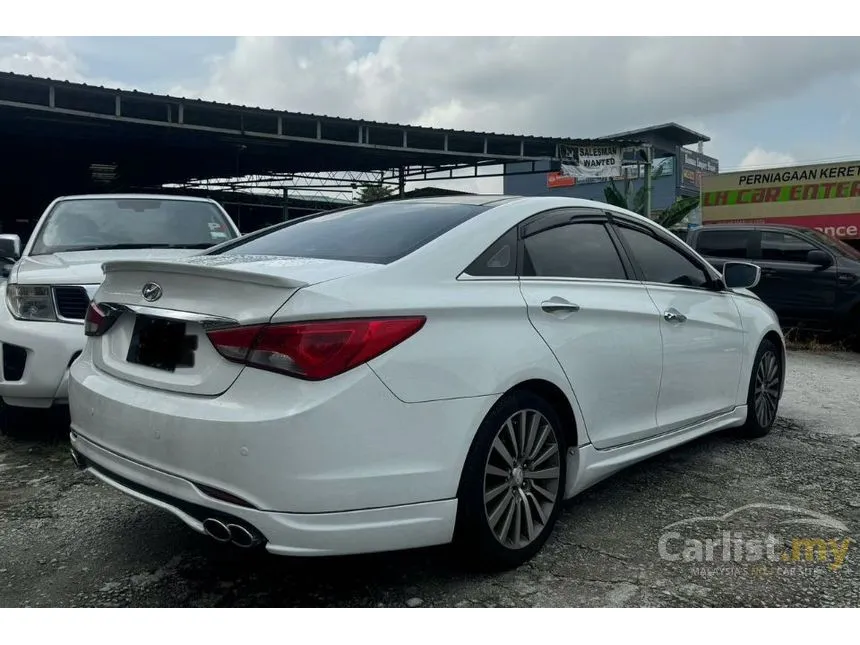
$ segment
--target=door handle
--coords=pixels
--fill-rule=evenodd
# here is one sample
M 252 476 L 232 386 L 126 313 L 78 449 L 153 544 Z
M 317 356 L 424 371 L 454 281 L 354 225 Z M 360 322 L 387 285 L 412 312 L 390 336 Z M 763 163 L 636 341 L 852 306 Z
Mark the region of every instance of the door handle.
M 666 321 L 676 323 L 682 323 L 686 321 L 687 317 L 683 314 L 678 311 L 674 308 L 670 308 L 663 313 L 663 316 Z
M 541 308 L 545 313 L 575 312 L 579 311 L 580 309 L 579 305 L 570 302 L 565 299 L 558 297 L 553 297 L 541 303 Z

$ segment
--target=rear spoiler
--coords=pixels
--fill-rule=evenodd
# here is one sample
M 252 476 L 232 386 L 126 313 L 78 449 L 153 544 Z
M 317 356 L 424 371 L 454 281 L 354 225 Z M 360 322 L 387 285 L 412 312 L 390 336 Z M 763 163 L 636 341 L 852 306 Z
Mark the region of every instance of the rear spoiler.
M 296 289 L 307 287 L 309 283 L 267 273 L 229 268 L 214 265 L 200 264 L 192 264 L 167 260 L 117 260 L 103 263 L 102 269 L 106 276 L 111 273 L 128 272 L 140 272 L 145 273 L 152 272 L 210 278 L 220 280 L 240 282 L 266 286 Z

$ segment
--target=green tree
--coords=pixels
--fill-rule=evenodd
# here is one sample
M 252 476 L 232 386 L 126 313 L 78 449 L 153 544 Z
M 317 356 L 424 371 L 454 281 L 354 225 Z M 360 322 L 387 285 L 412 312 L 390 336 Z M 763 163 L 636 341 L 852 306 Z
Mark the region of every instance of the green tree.
M 364 185 L 359 192 L 358 201 L 361 203 L 368 203 L 377 201 L 391 197 L 394 191 L 394 188 L 381 184 Z
M 619 188 L 615 181 L 611 179 L 608 186 L 603 190 L 606 203 L 635 212 L 641 215 L 645 215 L 647 197 L 645 185 L 641 186 L 634 194 L 632 190 L 632 181 L 627 177 L 623 183 L 623 190 Z M 699 205 L 699 199 L 695 197 L 680 197 L 654 219 L 659 224 L 668 229 L 678 225 Z M 652 172 L 652 182 L 661 176 L 662 169 L 658 167 Z

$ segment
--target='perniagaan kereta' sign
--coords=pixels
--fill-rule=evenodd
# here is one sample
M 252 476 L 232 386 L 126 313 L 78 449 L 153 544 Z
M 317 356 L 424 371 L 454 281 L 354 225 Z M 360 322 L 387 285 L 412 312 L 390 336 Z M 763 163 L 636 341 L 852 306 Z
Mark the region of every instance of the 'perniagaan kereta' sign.
M 786 168 L 777 168 L 703 176 L 702 214 L 704 224 L 731 223 L 761 223 L 788 224 L 814 228 L 834 237 L 846 239 L 860 239 L 860 161 L 835 164 L 825 164 Z
M 561 156 L 561 168 L 562 174 L 579 179 L 590 178 L 613 178 L 621 175 L 622 157 L 621 146 L 571 146 L 563 150 Z

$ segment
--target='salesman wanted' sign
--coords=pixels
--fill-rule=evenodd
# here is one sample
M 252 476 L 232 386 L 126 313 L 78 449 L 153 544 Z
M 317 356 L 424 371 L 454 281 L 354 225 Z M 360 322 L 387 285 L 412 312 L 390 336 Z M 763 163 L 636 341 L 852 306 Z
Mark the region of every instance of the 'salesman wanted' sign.
M 621 148 L 617 146 L 575 146 L 567 149 L 561 160 L 561 168 L 564 175 L 579 178 L 611 178 L 621 175 L 621 165 L 622 161 Z

